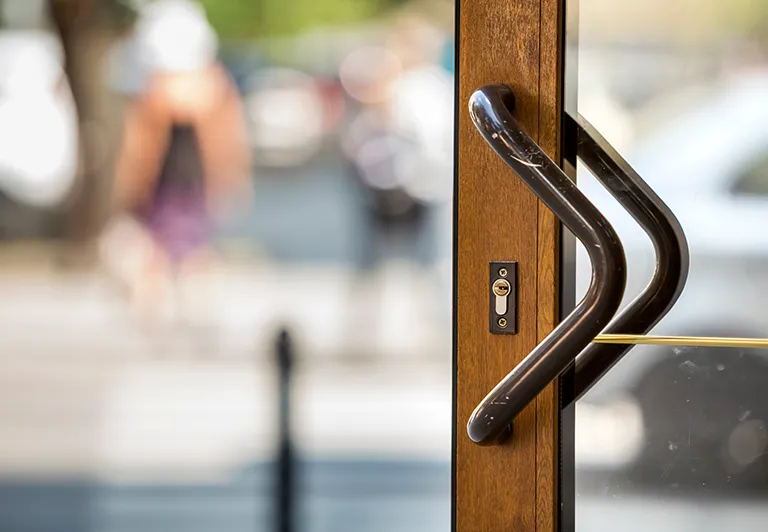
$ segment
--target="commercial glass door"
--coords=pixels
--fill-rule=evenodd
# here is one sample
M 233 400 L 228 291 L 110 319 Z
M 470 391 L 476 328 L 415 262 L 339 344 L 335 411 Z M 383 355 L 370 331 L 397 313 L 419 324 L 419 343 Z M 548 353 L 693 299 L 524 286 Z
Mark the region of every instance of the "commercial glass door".
M 767 437 L 764 385 L 767 368 L 763 292 L 766 159 L 765 80 L 768 6 L 758 2 L 569 2 L 459 5 L 459 79 L 457 293 L 456 525 L 458 530 L 736 530 L 763 530 Z M 499 268 L 516 261 L 514 282 L 507 287 Z M 514 335 L 500 323 L 513 304 Z M 550 209 L 565 223 L 547 232 Z M 576 180 L 581 196 L 563 178 Z M 547 340 L 558 318 L 562 325 Z

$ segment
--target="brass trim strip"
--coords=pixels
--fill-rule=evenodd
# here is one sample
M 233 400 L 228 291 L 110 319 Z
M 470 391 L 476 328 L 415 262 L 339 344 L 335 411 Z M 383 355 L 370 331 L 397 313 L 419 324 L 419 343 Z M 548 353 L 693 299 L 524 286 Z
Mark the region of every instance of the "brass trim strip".
M 626 334 L 601 334 L 594 338 L 594 343 L 658 345 L 686 347 L 721 347 L 744 348 L 763 348 L 768 349 L 768 338 L 747 338 L 723 337 L 666 336 L 636 335 Z

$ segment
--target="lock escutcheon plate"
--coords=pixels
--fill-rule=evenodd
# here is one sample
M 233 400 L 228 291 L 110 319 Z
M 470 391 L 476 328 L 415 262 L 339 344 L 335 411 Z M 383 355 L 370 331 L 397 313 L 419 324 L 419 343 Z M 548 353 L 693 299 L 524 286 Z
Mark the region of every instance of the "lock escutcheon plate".
M 517 334 L 517 263 L 513 261 L 492 261 L 490 267 L 488 288 L 489 292 L 489 328 L 491 333 L 498 334 Z

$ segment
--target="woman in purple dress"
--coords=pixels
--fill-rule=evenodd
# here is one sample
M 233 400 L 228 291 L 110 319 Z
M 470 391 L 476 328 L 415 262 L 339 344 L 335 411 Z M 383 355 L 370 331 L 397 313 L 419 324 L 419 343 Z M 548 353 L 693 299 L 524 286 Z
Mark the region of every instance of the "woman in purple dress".
M 148 73 L 145 86 L 128 111 L 121 153 L 118 160 L 114 196 L 117 209 L 137 221 L 149 238 L 151 249 L 131 284 L 134 302 L 151 312 L 161 305 L 164 287 L 177 276 L 209 268 L 212 255 L 210 243 L 215 219 L 232 199 L 242 197 L 247 188 L 251 171 L 245 125 L 238 93 L 228 74 L 216 60 L 215 38 L 198 6 L 177 0 L 154 3 L 154 11 L 145 14 L 138 27 L 140 47 Z

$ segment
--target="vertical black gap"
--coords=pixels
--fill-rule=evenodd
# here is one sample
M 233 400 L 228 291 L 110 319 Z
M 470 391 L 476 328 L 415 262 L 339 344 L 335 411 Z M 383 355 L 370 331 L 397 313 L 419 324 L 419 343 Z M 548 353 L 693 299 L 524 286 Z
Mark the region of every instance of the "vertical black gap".
M 572 366 L 560 376 L 560 403 L 559 436 L 560 440 L 559 465 L 559 488 L 558 499 L 560 503 L 559 520 L 559 532 L 575 532 L 575 401 L 572 400 L 574 396 L 574 366 Z M 560 301 L 560 314 L 561 320 L 575 308 L 576 239 L 568 230 L 560 225 L 560 239 L 561 245 L 559 287 Z M 575 168 L 565 160 L 563 167 L 568 175 L 575 179 Z M 571 136 L 563 135 L 563 141 L 567 141 Z
M 575 432 L 574 369 L 572 364 L 560 377 L 560 425 L 559 436 L 560 440 L 559 465 L 559 488 L 558 499 L 560 503 L 559 522 L 559 532 L 575 532 Z M 560 302 L 560 318 L 565 317 L 575 307 L 576 239 L 570 232 L 561 225 L 560 230 L 561 251 L 559 284 Z M 569 176 L 575 179 L 575 167 L 564 161 L 564 169 Z M 564 142 L 569 139 L 569 135 L 563 135 Z
M 561 152 L 563 156 L 562 167 L 571 180 L 577 181 L 576 168 L 577 142 L 576 136 L 565 128 L 565 113 L 577 115 L 578 89 L 578 58 L 579 12 L 578 0 L 561 0 L 562 16 L 561 23 L 562 47 L 559 52 L 564 57 L 560 66 L 562 77 L 561 89 L 564 112 L 561 116 Z M 573 366 L 560 377 L 559 461 L 558 484 L 559 518 L 558 528 L 560 532 L 575 532 L 576 493 L 575 488 L 575 403 L 572 399 L 574 394 L 574 373 Z M 560 224 L 560 241 L 559 310 L 561 320 L 575 308 L 576 285 L 576 241 L 573 235 Z
M 459 111 L 460 101 L 459 96 L 460 40 L 459 33 L 461 0 L 455 0 L 454 41 L 454 106 L 453 185 L 453 225 L 452 252 L 453 258 L 452 279 L 452 399 L 451 486 L 451 532 L 456 532 L 456 464 L 458 431 L 457 398 L 458 349 L 457 340 L 458 335 L 457 322 L 458 276 L 458 209 L 459 195 L 458 166 L 459 130 Z

